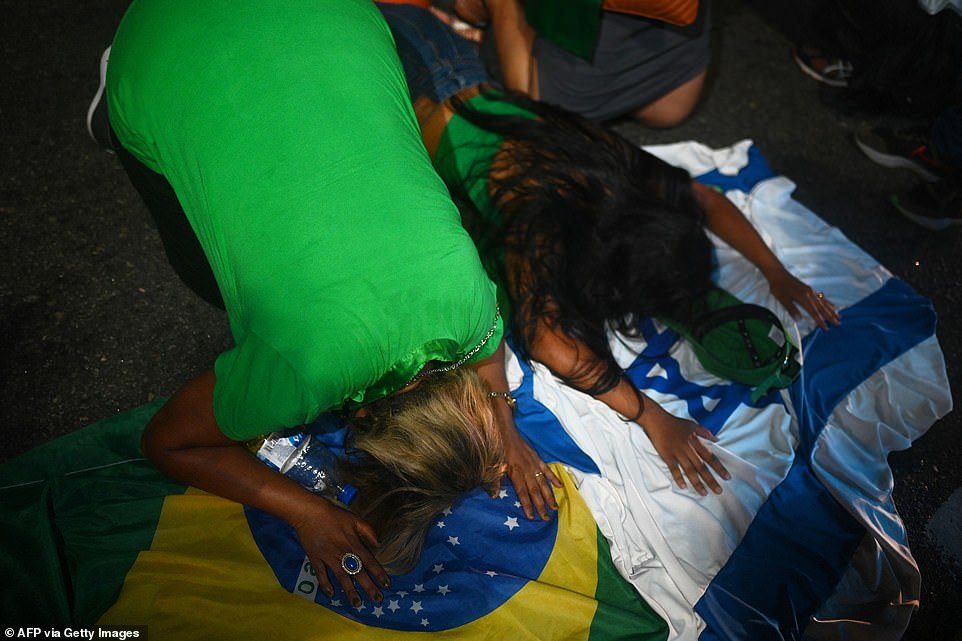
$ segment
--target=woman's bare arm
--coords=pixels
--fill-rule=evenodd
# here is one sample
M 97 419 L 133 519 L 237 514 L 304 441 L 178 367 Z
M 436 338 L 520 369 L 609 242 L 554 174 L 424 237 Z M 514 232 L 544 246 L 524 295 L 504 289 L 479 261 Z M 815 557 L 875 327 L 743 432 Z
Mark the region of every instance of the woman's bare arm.
M 360 598 L 350 576 L 342 569 L 340 559 L 344 553 L 353 552 L 361 558 L 366 571 L 354 576 L 358 584 L 377 602 L 382 595 L 372 578 L 385 587 L 389 578 L 367 548 L 379 545 L 375 533 L 369 525 L 355 515 L 307 491 L 294 482 L 259 462 L 244 445 L 226 437 L 218 426 L 213 411 L 214 371 L 208 370 L 182 387 L 153 417 L 144 432 L 141 444 L 146 456 L 168 475 L 202 490 L 271 513 L 294 527 L 308 555 L 319 571 L 317 575 L 322 589 L 328 594 L 334 594 L 323 567 L 331 569 L 351 602 L 360 604 Z
M 517 430 L 511 407 L 499 397 L 493 397 L 498 427 L 504 444 L 507 473 L 517 493 L 524 512 L 528 519 L 533 519 L 536 512 L 544 521 L 550 518 L 550 510 L 557 510 L 551 486 L 561 487 L 561 483 L 548 466 L 529 445 Z M 503 339 L 495 353 L 483 360 L 470 366 L 493 392 L 509 392 L 505 368 L 505 350 Z
M 519 0 L 486 0 L 490 23 L 488 28 L 490 35 L 494 38 L 504 86 L 508 89 L 527 94 L 533 99 L 538 99 L 538 92 L 535 61 L 532 55 L 535 35 L 534 31 L 525 18 L 523 5 Z
M 772 293 L 797 321 L 800 317 L 799 306 L 806 310 L 813 320 L 823 329 L 827 329 L 828 324 L 838 325 L 841 317 L 829 300 L 793 276 L 770 249 L 752 225 L 724 195 L 713 189 L 693 181 L 692 186 L 696 200 L 706 214 L 706 227 L 759 268 L 769 283 Z
M 659 455 L 665 461 L 676 484 L 681 488 L 686 488 L 686 478 L 696 492 L 703 495 L 707 493 L 706 487 L 716 494 L 723 490 L 714 475 L 726 480 L 731 477 L 722 464 L 700 439 L 717 440 L 707 429 L 689 420 L 678 418 L 667 412 L 657 403 L 636 388 L 626 377 L 622 376 L 614 388 L 595 396 L 625 418 L 639 424 L 645 431 Z M 590 389 L 603 373 L 605 364 L 584 343 L 569 335 L 544 316 L 538 318 L 530 350 L 531 356 L 549 368 L 553 373 L 583 389 Z

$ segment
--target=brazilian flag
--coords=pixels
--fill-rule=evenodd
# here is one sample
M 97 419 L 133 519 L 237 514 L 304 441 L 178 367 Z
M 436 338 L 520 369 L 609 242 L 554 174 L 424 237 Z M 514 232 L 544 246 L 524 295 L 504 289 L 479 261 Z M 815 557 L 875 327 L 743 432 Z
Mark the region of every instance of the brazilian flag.
M 1 618 L 7 626 L 146 625 L 151 640 L 272 638 L 358 640 L 409 638 L 505 639 L 664 640 L 668 634 L 667 626 L 614 569 L 606 541 L 564 468 L 554 466 L 565 486 L 556 492 L 560 511 L 549 522 L 526 520 L 509 483 L 494 500 L 480 490 L 467 495 L 435 519 L 420 564 L 408 574 L 395 577 L 381 604 L 366 600 L 356 609 L 338 592 L 330 599 L 318 590 L 316 576 L 291 528 L 273 517 L 170 480 L 144 459 L 138 447 L 142 429 L 160 404 L 154 403 L 106 420 L 42 446 L 0 467 L 0 552 Z

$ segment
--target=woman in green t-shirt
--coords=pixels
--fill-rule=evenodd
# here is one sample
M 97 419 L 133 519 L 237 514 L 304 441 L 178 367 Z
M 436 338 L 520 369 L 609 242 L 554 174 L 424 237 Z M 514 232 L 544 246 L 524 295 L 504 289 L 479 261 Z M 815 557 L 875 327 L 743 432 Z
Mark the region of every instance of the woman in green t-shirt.
M 194 486 L 274 514 L 292 525 L 316 568 L 328 568 L 354 605 L 360 605 L 358 586 L 378 602 L 388 579 L 381 563 L 410 562 L 411 546 L 391 545 L 386 557 L 378 550 L 381 534 L 398 531 L 391 521 L 378 530 L 357 515 L 325 501 L 257 462 L 243 444 L 253 437 L 311 422 L 324 411 L 341 410 L 354 422 L 351 445 L 370 454 L 393 478 L 386 491 L 402 485 L 442 502 L 478 485 L 494 487 L 510 460 L 509 475 L 527 509 L 546 514 L 554 499 L 537 481 L 551 472 L 517 433 L 508 403 L 501 321 L 494 287 L 424 149 L 390 32 L 374 5 L 366 1 L 252 0 L 241 5 L 225 0 L 135 0 L 126 12 L 111 47 L 104 94 L 121 161 L 147 202 L 176 271 L 197 293 L 226 309 L 235 343 L 209 369 L 177 391 L 149 423 L 143 437 L 144 453 L 164 471 Z M 321 590 L 333 594 L 327 571 L 318 571 Z
M 610 131 L 563 110 L 489 88 L 487 76 L 474 48 L 426 10 L 410 5 L 379 4 L 395 37 L 426 146 L 448 188 L 468 206 L 465 216 L 489 273 L 502 284 L 513 308 L 510 320 L 522 350 L 574 387 L 592 395 L 644 429 L 680 488 L 688 483 L 699 493 L 722 491 L 715 475 L 728 479 L 727 471 L 698 437 L 714 440 L 713 434 L 691 421 L 674 417 L 634 387 L 614 360 L 608 341 L 609 328 L 635 335 L 640 318 L 652 316 L 684 320 L 693 312 L 691 304 L 710 288 L 713 257 L 706 227 L 756 265 L 767 278 L 773 294 L 796 319 L 802 308 L 823 328 L 840 320 L 830 302 L 789 273 L 746 219 L 723 195 L 692 180 L 689 174 L 658 159 Z

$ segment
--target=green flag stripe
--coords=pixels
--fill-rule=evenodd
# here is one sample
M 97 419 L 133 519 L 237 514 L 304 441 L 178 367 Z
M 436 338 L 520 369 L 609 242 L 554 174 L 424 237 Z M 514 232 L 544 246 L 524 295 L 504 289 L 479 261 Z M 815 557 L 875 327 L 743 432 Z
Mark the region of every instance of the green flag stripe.
M 166 477 L 142 457 L 139 445 L 142 429 L 163 401 L 158 401 L 100 422 L 50 442 L 0 466 L 0 619 L 11 625 L 91 625 L 113 604 L 138 553 L 150 546 L 165 496 L 184 492 L 187 487 Z
M 598 582 L 595 597 L 598 603 L 598 608 L 590 628 L 589 641 L 666 641 L 669 632 L 667 624 L 644 600 L 631 585 L 617 571 L 611 559 L 609 543 L 600 530 L 597 534 L 598 546 Z

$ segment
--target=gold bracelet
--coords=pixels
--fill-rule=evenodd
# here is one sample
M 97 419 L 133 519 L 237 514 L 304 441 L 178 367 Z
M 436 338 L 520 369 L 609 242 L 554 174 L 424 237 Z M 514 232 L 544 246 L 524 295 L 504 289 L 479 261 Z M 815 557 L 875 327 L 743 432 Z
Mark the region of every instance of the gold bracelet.
M 503 398 L 506 403 L 513 413 L 515 409 L 517 404 L 517 399 L 509 392 L 489 392 L 488 394 L 489 398 Z

